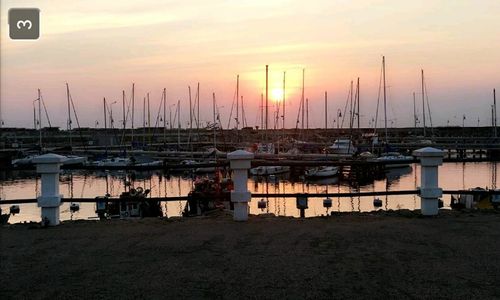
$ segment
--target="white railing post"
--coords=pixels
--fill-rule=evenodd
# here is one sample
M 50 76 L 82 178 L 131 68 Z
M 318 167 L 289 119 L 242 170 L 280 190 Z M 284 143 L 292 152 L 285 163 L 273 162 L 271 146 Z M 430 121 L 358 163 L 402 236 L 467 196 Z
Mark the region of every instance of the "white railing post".
M 248 175 L 248 171 L 251 167 L 251 161 L 254 157 L 254 154 L 250 152 L 242 150 L 238 150 L 227 154 L 227 158 L 230 162 L 230 167 L 233 172 L 233 177 L 234 189 L 231 193 L 231 200 L 234 204 L 234 212 L 233 219 L 236 221 L 248 221 L 248 203 L 251 199 L 251 194 L 247 187 Z
M 439 199 L 442 195 L 442 190 L 438 184 L 438 166 L 442 164 L 444 155 L 444 151 L 431 147 L 427 147 L 413 151 L 413 155 L 420 159 L 421 171 L 421 183 L 419 188 L 421 201 L 421 211 L 422 215 L 429 216 L 437 215 L 439 210 Z
M 47 222 L 47 225 L 52 226 L 57 226 L 60 222 L 60 215 L 59 208 L 61 204 L 61 200 L 62 196 L 59 192 L 59 180 L 60 166 L 66 159 L 66 157 L 55 154 L 43 154 L 45 155 L 38 156 L 33 159 L 33 163 L 36 164 L 37 169 L 37 173 L 41 174 L 41 193 L 37 199 L 38 207 L 41 207 L 41 213 L 42 223 Z

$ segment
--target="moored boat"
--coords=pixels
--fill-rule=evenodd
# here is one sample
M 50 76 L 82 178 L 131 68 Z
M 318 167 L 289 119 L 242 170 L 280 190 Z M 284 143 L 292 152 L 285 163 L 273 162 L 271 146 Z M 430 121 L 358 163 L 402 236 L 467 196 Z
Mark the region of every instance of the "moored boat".
M 320 167 L 308 169 L 305 172 L 305 177 L 308 178 L 324 178 L 337 176 L 339 173 L 339 168 L 335 166 L 320 166 Z
M 289 172 L 291 167 L 287 166 L 261 166 L 250 169 L 250 174 L 252 175 L 261 176 L 274 175 Z
M 335 154 L 348 155 L 353 155 L 357 150 L 350 139 L 346 138 L 340 138 L 336 140 L 335 140 L 333 144 L 327 148 L 328 152 Z
M 119 201 L 108 201 L 108 195 L 104 197 L 96 197 L 96 212 L 100 219 L 103 219 L 117 217 L 121 218 L 138 217 L 158 217 L 163 215 L 159 201 L 146 198 L 151 190 L 148 189 L 144 190 L 141 186 L 136 188 L 131 188 L 127 191 L 122 193 L 119 198 Z
M 12 160 L 12 165 L 15 166 L 21 166 L 30 165 L 32 164 L 32 160 L 38 155 L 29 155 L 25 157 Z
M 87 159 L 88 158 L 80 156 L 74 155 L 68 155 L 67 154 L 66 159 L 63 163 L 65 165 L 82 165 L 86 163 Z
M 185 216 L 193 216 L 202 214 L 217 209 L 232 209 L 231 194 L 230 194 L 234 184 L 230 178 L 222 178 L 221 174 L 217 171 L 215 178 L 211 179 L 206 177 L 197 179 L 194 183 L 194 186 L 192 190 L 188 195 L 188 199 L 183 214 Z
M 374 160 L 382 163 L 386 163 L 384 168 L 400 168 L 407 167 L 411 164 L 408 161 L 414 160 L 412 156 L 407 156 L 403 155 L 398 152 L 387 152 L 389 153 L 384 153 L 379 157 Z
M 131 159 L 127 158 L 119 157 L 114 157 L 110 158 L 107 158 L 100 160 L 92 162 L 91 165 L 101 167 L 123 167 L 131 165 L 132 163 Z
M 65 155 L 66 159 L 64 160 L 63 165 L 79 165 L 84 164 L 87 162 L 87 158 L 85 157 L 74 155 Z M 12 160 L 12 165 L 17 166 L 26 166 L 33 165 L 33 159 L 37 157 L 39 155 L 28 155 L 28 156 L 21 158 Z

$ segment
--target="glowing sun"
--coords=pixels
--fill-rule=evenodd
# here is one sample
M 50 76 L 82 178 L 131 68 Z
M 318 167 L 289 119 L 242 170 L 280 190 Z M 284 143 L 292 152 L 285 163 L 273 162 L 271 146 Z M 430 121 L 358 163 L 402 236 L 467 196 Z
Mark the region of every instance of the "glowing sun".
M 280 88 L 275 88 L 271 90 L 272 101 L 273 100 L 277 102 L 277 101 L 281 101 L 283 98 L 283 90 Z

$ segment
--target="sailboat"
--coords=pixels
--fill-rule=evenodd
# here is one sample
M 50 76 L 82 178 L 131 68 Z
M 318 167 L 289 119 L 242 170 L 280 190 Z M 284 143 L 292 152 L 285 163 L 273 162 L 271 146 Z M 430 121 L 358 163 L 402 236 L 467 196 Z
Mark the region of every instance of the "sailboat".
M 79 130 L 80 128 L 75 107 L 73 100 L 71 96 L 68 83 L 66 83 L 67 98 L 68 116 L 68 125 L 70 148 L 72 152 L 71 124 L 72 126 L 71 115 L 71 108 L 72 108 Z M 85 164 L 87 161 L 87 157 L 79 156 L 71 154 L 67 155 L 66 156 L 66 160 L 62 163 L 65 165 L 78 165 Z
M 320 167 L 308 169 L 305 172 L 305 177 L 308 178 L 324 178 L 336 176 L 339 174 L 339 168 L 334 166 L 320 166 Z M 325 90 L 325 131 L 329 130 L 328 129 L 328 102 L 327 93 Z
M 399 168 L 408 167 L 409 165 L 408 161 L 414 158 L 411 156 L 405 156 L 398 152 L 392 151 L 383 153 L 382 153 L 380 157 L 376 158 L 375 157 L 375 161 L 388 164 L 385 164 L 385 168 Z M 386 86 L 386 76 L 385 59 L 385 55 L 382 58 L 382 65 L 383 87 L 384 111 L 384 124 L 385 136 L 384 134 L 385 140 L 386 148 L 388 148 L 388 144 L 387 121 L 387 112 L 386 105 L 387 107 Z
M 87 163 L 92 166 L 105 167 L 123 167 L 127 166 L 132 165 L 132 161 L 130 158 L 120 157 L 112 157 L 108 158 L 105 158 L 91 162 Z M 107 113 L 108 107 L 107 103 L 106 98 L 103 98 L 103 113 L 105 141 L 106 152 L 107 154 L 107 147 L 108 149 L 107 141 L 108 143 L 107 136 L 107 129 L 108 131 L 107 124 L 108 115 Z M 69 125 L 70 123 L 72 121 L 69 121 Z
M 34 123 L 35 127 L 38 126 L 40 133 L 39 140 L 40 148 L 42 145 L 42 118 L 41 107 L 43 106 L 45 113 L 46 118 L 50 129 L 51 128 L 51 124 L 48 112 L 44 101 L 40 89 L 38 89 L 38 98 L 33 102 L 38 101 L 38 121 L 36 115 L 36 111 L 34 111 Z M 69 92 L 69 86 L 66 82 L 67 93 L 68 113 L 69 122 L 68 120 L 68 128 L 70 135 L 70 148 L 72 151 L 71 132 L 71 106 L 76 117 L 76 112 L 71 96 Z M 83 164 L 87 161 L 87 157 L 74 155 L 70 154 L 71 155 L 66 155 L 66 160 L 62 163 L 65 165 L 79 165 Z M 32 160 L 39 155 L 37 154 L 31 154 L 21 158 L 12 160 L 12 165 L 17 166 L 25 166 L 33 164 Z
M 217 132 L 216 132 L 218 128 L 222 128 L 220 123 L 220 119 L 216 102 L 216 97 L 215 93 L 212 94 L 213 116 L 213 125 L 211 129 L 213 132 L 213 146 L 207 150 L 208 157 L 213 156 L 213 158 L 204 161 L 200 163 L 191 160 L 191 164 L 216 164 L 218 156 L 224 154 L 224 152 L 218 150 L 217 147 Z M 216 166 L 203 166 L 195 169 L 194 171 L 196 174 L 213 173 L 217 174 L 220 168 Z M 239 75 L 237 79 L 239 81 Z M 238 87 L 238 82 L 237 85 Z
M 258 176 L 263 176 L 280 174 L 290 172 L 290 166 L 260 166 L 255 168 L 250 169 L 250 174 Z M 274 154 L 275 149 L 273 143 L 261 143 L 257 145 L 256 153 L 270 153 Z M 266 134 L 267 136 L 268 124 L 268 65 L 266 65 L 266 105 L 265 124 Z M 285 79 L 284 78 L 283 89 L 283 108 L 285 104 L 284 97 Z M 283 122 L 283 128 L 285 126 Z
M 340 137 L 333 142 L 333 144 L 326 149 L 329 153 L 346 156 L 350 156 L 354 155 L 357 151 L 357 149 L 354 145 L 350 137 L 349 138 L 345 137 Z M 353 82 L 351 81 L 350 89 L 346 104 L 344 111 L 344 119 L 345 117 L 345 110 L 347 109 L 347 105 L 350 103 L 350 115 L 349 126 L 352 130 L 354 116 L 356 111 L 353 111 L 353 102 L 354 97 L 353 86 Z M 359 103 L 359 94 L 360 93 L 356 92 L 356 98 L 354 101 Z M 359 78 L 358 80 L 357 91 L 359 90 Z M 359 118 L 359 111 L 358 113 L 358 120 Z

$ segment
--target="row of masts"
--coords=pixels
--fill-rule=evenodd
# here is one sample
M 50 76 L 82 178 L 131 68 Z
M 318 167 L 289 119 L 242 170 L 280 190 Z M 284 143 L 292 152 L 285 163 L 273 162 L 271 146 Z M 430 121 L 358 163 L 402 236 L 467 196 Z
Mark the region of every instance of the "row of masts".
M 360 80 L 358 76 L 355 91 L 352 80 L 348 99 L 349 105 L 349 128 L 353 128 L 356 120 L 360 129 Z M 134 142 L 135 118 L 135 84 L 132 84 L 132 90 L 131 103 L 127 106 L 124 89 L 122 93 L 122 121 L 123 129 L 122 144 L 124 139 L 127 122 L 130 112 L 131 136 L 131 141 Z M 198 133 L 200 128 L 200 86 L 198 82 L 194 106 L 192 102 L 191 87 L 188 85 L 189 103 L 189 128 L 190 132 L 189 141 L 191 141 L 194 123 Z M 302 69 L 302 86 L 296 130 L 300 122 L 301 129 L 309 129 L 309 99 L 305 97 L 305 69 Z M 430 127 L 432 132 L 432 119 L 423 70 L 421 70 L 422 121 L 423 135 L 427 137 L 427 118 L 430 122 Z M 269 65 L 266 66 L 265 106 L 263 94 L 261 94 L 261 128 L 266 129 L 264 141 L 268 141 L 267 132 L 269 128 Z M 72 143 L 72 130 L 73 118 L 78 122 L 78 118 L 68 84 L 66 84 L 68 121 L 67 125 L 70 147 Z M 151 136 L 151 123 L 150 96 L 148 92 L 143 101 L 143 145 L 147 136 Z M 240 96 L 240 78 L 237 74 L 236 87 L 236 130 L 240 129 L 240 121 L 243 120 L 242 126 L 246 126 L 246 119 L 244 115 L 243 96 Z M 277 103 L 274 129 L 278 129 L 279 119 L 282 119 L 283 136 L 285 132 L 285 123 L 286 72 L 283 72 L 283 80 L 281 106 Z M 163 122 L 163 137 L 166 141 L 167 119 L 167 96 L 165 87 L 163 90 L 155 126 L 157 128 L 159 122 Z M 384 133 L 386 141 L 388 134 L 386 71 L 385 57 L 382 57 L 382 66 L 384 121 Z M 169 106 L 169 129 L 172 130 L 176 120 L 179 133 L 181 129 L 180 114 L 180 99 L 177 103 Z M 38 97 L 34 102 L 38 101 L 38 121 L 34 104 L 34 128 L 42 129 L 41 107 L 43 106 L 50 127 L 50 121 L 47 110 L 39 89 Z M 108 128 L 108 117 L 110 128 L 114 128 L 112 105 L 115 101 L 109 104 L 104 97 L 104 129 Z M 494 129 L 494 136 L 497 137 L 496 98 L 496 93 L 493 89 L 494 102 L 491 108 L 492 112 L 492 125 Z M 213 123 L 214 131 L 220 121 L 215 101 L 215 93 L 213 93 Z M 417 130 L 418 119 L 416 105 L 416 93 L 413 91 L 413 110 L 414 126 Z M 328 96 L 325 90 L 325 129 L 328 129 Z M 340 127 L 338 118 L 342 115 L 339 108 L 337 115 L 337 127 Z M 172 120 L 172 108 L 175 104 L 174 120 Z M 265 107 L 265 118 L 262 111 Z M 426 107 L 428 111 L 428 116 L 426 116 Z M 163 110 L 163 117 L 159 116 Z M 40 146 L 42 141 L 40 132 Z M 180 136 L 177 141 L 180 145 Z M 343 126 L 345 115 L 344 110 Z

